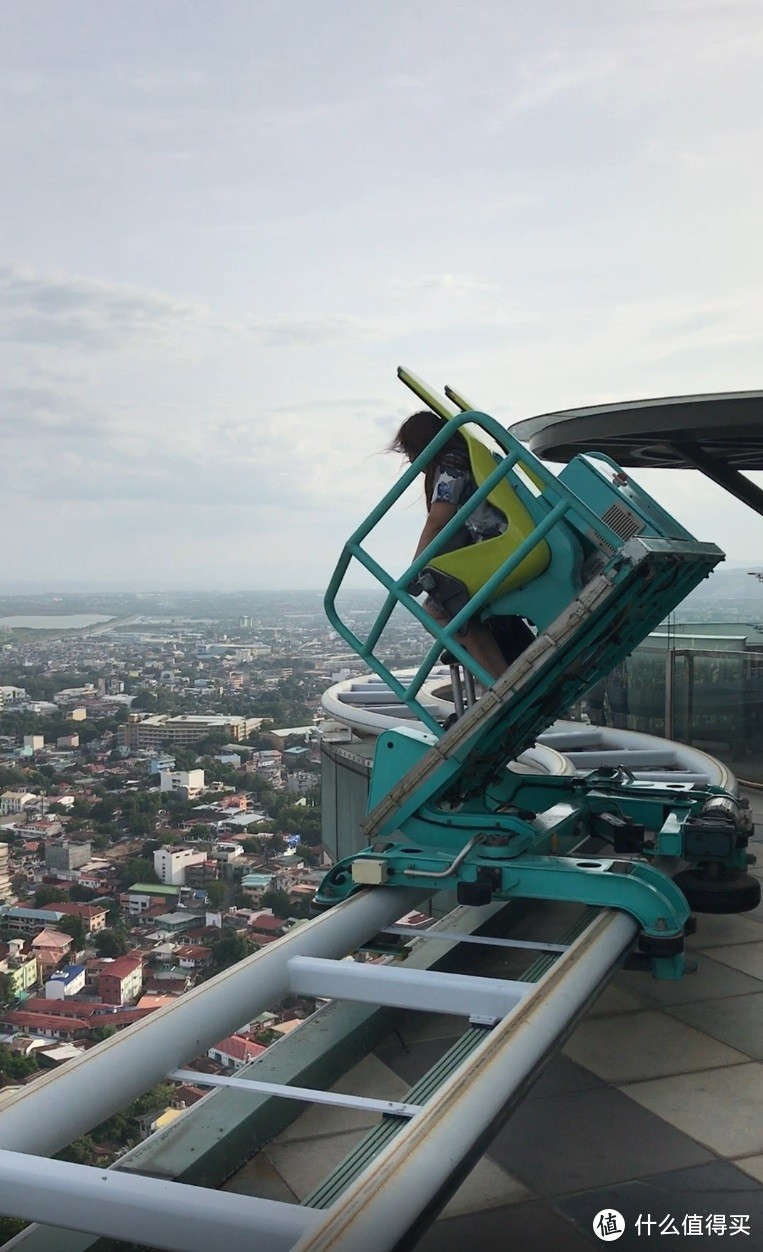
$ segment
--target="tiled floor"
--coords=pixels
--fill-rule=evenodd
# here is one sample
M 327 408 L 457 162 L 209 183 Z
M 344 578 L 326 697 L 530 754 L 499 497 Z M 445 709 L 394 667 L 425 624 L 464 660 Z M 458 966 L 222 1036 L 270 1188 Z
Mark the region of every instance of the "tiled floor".
M 617 1209 L 627 1225 L 616 1246 L 624 1252 L 662 1244 L 670 1217 L 681 1240 L 700 1237 L 695 1226 L 701 1217 L 703 1246 L 728 1242 L 732 1216 L 742 1227 L 733 1246 L 763 1252 L 763 908 L 742 917 L 703 917 L 689 946 L 698 971 L 676 983 L 660 983 L 643 974 L 619 974 L 507 1123 L 434 1226 L 417 1243 L 420 1252 L 461 1252 L 470 1245 L 521 1252 L 578 1252 L 602 1246 L 592 1227 L 597 1213 Z M 326 1108 L 307 1113 L 253 1162 L 258 1195 L 301 1198 L 359 1140 L 363 1118 Z M 342 1090 L 399 1099 L 436 1061 L 460 1033 L 454 1019 L 410 1016 L 407 1027 L 389 1038 L 337 1086 Z M 753 872 L 763 877 L 763 856 Z

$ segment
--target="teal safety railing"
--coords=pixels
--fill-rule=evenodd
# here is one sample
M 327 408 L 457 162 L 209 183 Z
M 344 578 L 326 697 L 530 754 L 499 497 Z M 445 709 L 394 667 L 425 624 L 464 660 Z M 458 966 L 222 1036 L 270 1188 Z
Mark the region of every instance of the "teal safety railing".
M 571 513 L 576 517 L 578 533 L 585 531 L 611 552 L 621 547 L 624 540 L 513 436 L 493 418 L 481 412 L 469 411 L 453 415 L 346 542 L 323 600 L 327 617 L 338 634 L 383 680 L 393 692 L 438 738 L 444 730 L 417 696 L 442 650 L 447 650 L 487 688 L 494 680 L 459 642 L 459 631 L 493 598 L 496 591 L 541 541 Z M 504 478 L 513 479 L 512 488 L 527 496 L 515 473 L 518 465 L 538 486 L 548 511 L 525 540 L 509 555 L 449 623 L 437 623 L 406 589 L 436 555 L 441 554 L 466 520 Z M 505 454 L 496 467 L 425 549 L 409 564 L 400 577 L 394 578 L 362 547 L 364 542 L 408 488 L 462 425 L 476 425 L 490 436 Z M 410 681 L 402 683 L 374 651 L 398 603 L 410 612 L 435 639 Z M 346 574 L 354 559 L 388 591 L 384 602 L 365 639 L 361 639 L 340 616 L 335 602 Z

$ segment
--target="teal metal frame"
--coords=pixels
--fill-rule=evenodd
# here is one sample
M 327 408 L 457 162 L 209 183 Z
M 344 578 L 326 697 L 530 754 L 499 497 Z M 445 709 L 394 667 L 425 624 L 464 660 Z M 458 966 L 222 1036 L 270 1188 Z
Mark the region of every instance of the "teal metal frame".
M 519 897 L 572 901 L 627 911 L 640 924 L 639 944 L 656 977 L 678 978 L 684 970 L 683 939 L 691 912 L 680 889 L 648 860 L 655 857 L 691 858 L 693 848 L 731 874 L 744 870 L 748 829 L 741 815 L 718 814 L 709 802 L 722 791 L 637 782 L 621 770 L 588 777 L 527 776 L 509 765 L 536 737 L 629 653 L 724 557 L 716 545 L 700 543 L 606 457 L 577 458 L 557 478 L 489 415 L 467 410 L 449 417 L 449 421 L 347 541 L 325 597 L 327 617 L 340 635 L 427 728 L 404 727 L 384 732 L 377 741 L 364 833 L 370 846 L 331 868 L 315 899 L 324 908 L 369 885 L 455 890 L 464 904 Z M 494 470 L 434 540 L 396 579 L 362 546 L 372 531 L 457 429 L 468 422 L 486 432 L 503 450 Z M 406 588 L 448 543 L 473 509 L 507 476 L 536 523 L 533 531 L 445 626 L 434 622 Z M 519 613 L 531 602 L 539 635 L 496 682 L 476 664 L 459 641 L 458 632 L 475 614 Z M 450 651 L 489 690 L 450 729 L 442 727 L 418 698 L 423 684 L 442 649 Z M 393 674 L 374 651 L 397 604 L 411 613 L 435 638 L 409 682 Z M 367 637 L 361 640 L 339 616 L 335 601 L 352 560 L 357 560 L 388 592 Z M 496 591 L 542 538 L 550 542 L 552 565 L 529 584 L 496 598 Z M 586 837 L 606 838 L 611 827 L 614 856 L 583 858 L 575 851 Z M 560 531 L 568 544 L 580 546 L 581 561 L 568 561 L 563 544 L 553 542 Z M 623 536 L 607 522 L 619 516 L 638 533 Z M 519 464 L 541 493 L 535 499 L 515 471 Z
M 516 570 L 539 542 L 549 536 L 561 521 L 573 517 L 576 528 L 597 538 L 604 551 L 612 551 L 623 545 L 621 537 L 493 418 L 484 413 L 466 412 L 453 416 L 418 458 L 408 468 L 346 542 L 324 598 L 325 612 L 333 628 L 435 735 L 441 735 L 443 729 L 417 697 L 441 651 L 448 650 L 486 687 L 493 679 L 467 652 L 457 637 L 464 626 L 493 600 L 496 589 Z M 526 506 L 533 512 L 532 497 L 513 471 L 518 464 L 541 480 L 549 508 L 529 537 L 509 556 L 455 617 L 440 628 L 406 589 L 434 557 L 444 551 L 470 515 L 502 479 L 507 478 Z M 395 579 L 362 546 L 393 506 L 461 426 L 468 424 L 476 426 L 492 437 L 505 454 L 490 475 L 421 554 Z M 434 642 L 411 680 L 403 684 L 374 652 L 397 604 L 409 611 L 434 637 Z M 353 559 L 369 572 L 387 591 L 387 597 L 365 639 L 360 639 L 341 617 L 335 601 Z M 494 616 L 499 612 L 500 602 L 491 606 Z

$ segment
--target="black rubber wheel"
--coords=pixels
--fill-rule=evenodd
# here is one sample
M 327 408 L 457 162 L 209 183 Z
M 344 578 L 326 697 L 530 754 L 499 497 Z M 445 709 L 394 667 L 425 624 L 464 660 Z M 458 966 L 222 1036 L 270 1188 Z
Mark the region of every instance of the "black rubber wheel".
M 678 873 L 673 880 L 685 896 L 691 910 L 698 913 L 727 914 L 742 913 L 756 908 L 761 899 L 761 884 L 757 878 L 740 872 L 720 876 L 710 875 L 703 869 L 690 869 Z

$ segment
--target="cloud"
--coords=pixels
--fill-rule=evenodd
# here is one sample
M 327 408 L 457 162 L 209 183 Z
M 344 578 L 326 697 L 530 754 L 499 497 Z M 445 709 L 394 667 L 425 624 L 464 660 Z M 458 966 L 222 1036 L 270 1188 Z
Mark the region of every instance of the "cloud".
M 497 283 L 481 280 L 473 276 L 460 274 L 446 273 L 440 273 L 409 279 L 394 279 L 392 285 L 396 288 L 415 293 L 419 292 L 423 293 L 438 292 L 454 295 L 473 292 L 496 291 L 500 288 Z
M 51 388 L 26 386 L 9 386 L 0 388 L 0 440 L 4 445 L 10 440 L 27 440 L 30 436 L 49 437 L 55 436 L 65 439 L 91 438 L 98 430 L 99 425 L 93 415 L 87 415 L 82 409 L 79 400 Z
M 264 345 L 270 347 L 320 347 L 325 345 L 346 343 L 358 339 L 375 337 L 379 332 L 370 321 L 347 314 L 327 314 L 307 318 L 280 316 L 264 321 L 254 321 L 250 332 Z
M 520 86 L 508 101 L 503 112 L 503 120 L 508 120 L 512 116 L 543 106 L 561 95 L 568 95 L 574 91 L 577 103 L 585 90 L 613 77 L 622 66 L 622 57 L 613 49 L 580 49 L 567 48 L 549 50 L 521 67 L 519 72 Z
M 203 305 L 146 289 L 64 274 L 44 275 L 30 269 L 0 264 L 0 339 L 17 343 L 64 347 L 75 344 L 88 349 L 110 350 L 123 345 L 126 340 L 146 339 L 169 330 L 179 331 L 193 323 L 208 320 L 208 312 Z

